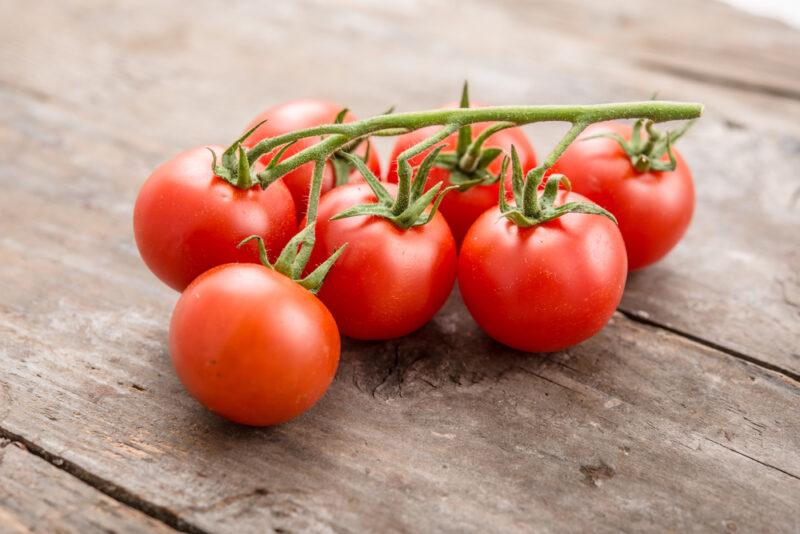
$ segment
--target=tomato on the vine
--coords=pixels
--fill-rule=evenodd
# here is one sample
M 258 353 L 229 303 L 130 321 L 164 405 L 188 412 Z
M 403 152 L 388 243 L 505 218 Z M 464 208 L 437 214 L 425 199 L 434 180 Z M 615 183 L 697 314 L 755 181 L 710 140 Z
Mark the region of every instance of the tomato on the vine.
M 192 396 L 209 409 L 235 422 L 257 426 L 278 424 L 289 420 L 306 411 L 321 398 L 333 380 L 339 362 L 340 340 L 334 319 L 322 303 L 309 291 L 282 274 L 261 265 L 247 264 L 226 264 L 215 268 L 198 277 L 182 294 L 175 307 L 170 325 L 169 344 L 173 363 L 179 378 Z
M 522 227 L 505 218 L 499 207 L 485 212 L 470 228 L 460 250 L 458 272 L 458 284 L 464 301 L 473 318 L 491 337 L 508 346 L 528 352 L 548 352 L 563 349 L 589 338 L 606 324 L 620 301 L 626 280 L 627 264 L 624 244 L 617 226 L 605 216 L 582 213 L 567 213 L 549 221 L 529 227 Z M 555 207 L 586 200 L 578 194 L 560 190 L 555 199 Z
M 282 182 L 276 182 L 263 190 L 257 186 L 241 190 L 212 172 L 212 150 L 219 156 L 224 151 L 220 146 L 195 148 L 180 154 L 156 169 L 142 186 L 134 207 L 134 233 L 140 255 L 154 274 L 172 288 L 181 291 L 199 275 L 217 265 L 234 262 L 259 262 L 258 255 L 251 249 L 237 249 L 236 245 L 247 236 L 257 234 L 264 238 L 270 257 L 277 255 L 296 231 L 295 207 L 290 192 Z
M 600 134 L 617 134 L 630 143 L 632 135 L 632 127 L 623 123 L 611 122 L 592 125 L 568 147 L 553 167 L 553 172 L 563 173 L 571 181 L 573 191 L 580 193 L 613 213 L 617 219 L 627 250 L 629 268 L 631 271 L 643 268 L 661 259 L 678 243 L 686 231 L 692 218 L 695 200 L 693 181 L 688 166 L 678 151 L 672 148 L 675 160 L 675 170 L 636 170 L 630 155 L 616 139 L 608 137 L 586 138 Z M 668 155 L 664 154 L 658 157 L 665 162 Z
M 477 184 L 463 190 L 454 190 L 445 196 L 439 208 L 449 225 L 458 245 L 472 224 L 484 211 L 498 204 L 498 182 L 488 184 Z M 506 154 L 510 153 L 511 145 L 515 146 L 519 154 L 522 167 L 526 171 L 536 166 L 536 157 L 534 149 L 523 130 L 517 127 L 512 127 L 494 133 L 483 143 L 483 148 L 499 148 Z M 392 150 L 386 181 L 392 183 L 397 183 L 397 157 L 403 152 L 439 131 L 441 127 L 435 126 L 421 129 L 399 136 Z M 440 167 L 434 167 L 429 174 L 426 189 L 442 182 L 445 187 L 451 184 L 451 170 Z M 445 145 L 444 151 L 456 151 L 458 143 L 458 133 L 454 133 L 439 144 Z M 497 176 L 500 170 L 502 158 L 497 156 L 488 166 L 486 171 Z M 493 123 L 478 123 L 470 126 L 474 139 Z M 419 164 L 431 150 L 427 150 L 408 160 L 412 166 Z M 457 107 L 453 103 L 445 107 Z
M 367 184 L 350 184 L 335 189 L 323 196 L 319 205 L 315 244 L 309 265 L 315 267 L 343 245 L 347 246 L 329 273 L 318 296 L 331 311 L 342 333 L 352 338 L 373 340 L 395 338 L 410 333 L 424 325 L 441 308 L 451 291 L 456 274 L 456 246 L 445 219 L 437 212 L 427 224 L 403 229 L 384 218 L 372 215 L 358 216 L 330 221 L 333 216 L 357 205 L 375 202 L 377 197 Z M 383 184 L 392 195 L 398 190 L 394 184 Z
M 247 138 L 242 144 L 249 149 L 264 139 L 315 126 L 334 123 L 338 115 L 344 108 L 328 101 L 313 99 L 299 99 L 286 102 L 270 108 L 255 117 L 245 129 L 246 131 L 263 122 Z M 302 219 L 306 212 L 314 163 L 309 162 L 285 174 L 281 180 L 289 189 L 295 202 L 298 220 Z M 378 155 L 370 142 L 366 141 L 358 146 L 354 153 L 362 158 L 366 157 L 367 166 L 375 173 L 380 175 L 380 165 Z M 297 141 L 286 150 L 281 157 L 282 161 L 320 141 L 320 137 L 309 137 Z M 333 163 L 329 160 L 325 167 L 322 185 L 322 194 L 333 188 L 336 182 L 335 169 Z M 350 122 L 356 119 L 352 113 L 348 112 L 343 117 L 343 122 Z M 354 179 L 360 175 L 357 171 L 351 170 L 347 179 Z M 263 162 L 268 162 L 278 149 L 262 158 Z

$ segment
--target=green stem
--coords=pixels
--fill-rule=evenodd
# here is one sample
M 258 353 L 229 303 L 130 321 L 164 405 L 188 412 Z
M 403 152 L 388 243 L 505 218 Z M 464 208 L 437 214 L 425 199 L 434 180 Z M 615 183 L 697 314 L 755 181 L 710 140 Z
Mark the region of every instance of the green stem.
M 409 204 L 410 196 L 412 170 L 408 160 L 445 139 L 459 129 L 457 125 L 449 125 L 432 136 L 427 138 L 402 152 L 397 158 L 398 192 L 392 212 L 397 215 L 405 211 Z
M 551 168 L 566 149 L 580 134 L 587 127 L 589 123 L 584 121 L 578 121 L 573 124 L 539 167 L 537 171 L 542 173 L 538 180 L 526 180 L 523 190 L 523 213 L 528 216 L 533 216 L 539 213 L 538 207 L 537 190 L 546 169 Z
M 452 125 L 458 127 L 479 122 L 505 121 L 519 125 L 545 121 L 557 121 L 586 124 L 617 119 L 645 118 L 657 122 L 698 118 L 703 112 L 703 104 L 661 101 L 638 102 L 590 105 L 544 106 L 512 106 L 445 109 L 428 111 L 382 115 L 350 123 L 323 125 L 293 132 L 264 140 L 249 150 L 247 155 L 250 163 L 280 146 L 303 138 L 328 135 L 325 139 L 299 152 L 258 175 L 264 187 L 292 170 L 308 162 L 326 158 L 349 141 L 381 131 L 417 130 L 424 127 L 438 125 Z

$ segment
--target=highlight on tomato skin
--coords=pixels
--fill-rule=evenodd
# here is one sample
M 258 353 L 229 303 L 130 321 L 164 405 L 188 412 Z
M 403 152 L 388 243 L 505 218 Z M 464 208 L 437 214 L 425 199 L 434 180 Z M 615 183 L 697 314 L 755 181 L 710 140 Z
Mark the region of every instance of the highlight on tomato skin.
M 572 190 L 583 195 L 613 213 L 617 219 L 626 246 L 630 271 L 642 269 L 662 259 L 680 242 L 691 222 L 695 204 L 695 194 L 692 176 L 688 166 L 678 150 L 672 147 L 677 165 L 674 171 L 653 171 L 639 172 L 634 168 L 628 155 L 616 140 L 605 137 L 586 139 L 599 134 L 615 133 L 630 141 L 633 127 L 620 121 L 592 124 L 571 144 L 554 165 L 552 172 L 566 174 L 571 181 Z
M 292 419 L 308 410 L 322 397 L 334 378 L 340 356 L 340 339 L 334 318 L 318 298 L 287 277 L 261 265 L 249 264 L 226 264 L 215 268 L 198 277 L 182 294 L 174 309 L 169 330 L 169 346 L 173 364 L 179 378 L 191 395 L 210 410 L 234 422 L 255 426 L 275 425 Z
M 376 216 L 360 216 L 330 221 L 331 217 L 355 205 L 374 202 L 377 198 L 366 184 L 349 184 L 335 189 L 323 196 L 319 205 L 315 245 L 308 268 L 314 268 L 346 242 L 348 246 L 331 269 L 319 293 L 319 297 L 331 311 L 342 334 L 353 338 L 367 340 L 393 339 L 413 332 L 429 321 L 443 305 L 450 293 L 455 281 L 457 257 L 455 242 L 445 220 L 438 212 L 428 224 L 403 230 L 387 220 Z M 396 194 L 397 185 L 384 184 L 389 193 Z
M 609 321 L 621 299 L 626 280 L 627 264 L 624 242 L 615 224 L 605 216 L 579 213 L 568 213 L 556 219 L 528 228 L 520 227 L 502 216 L 498 207 L 485 212 L 468 231 L 459 254 L 458 279 L 460 291 L 467 309 L 478 324 L 489 336 L 509 347 L 526 352 L 550 352 L 568 348 L 593 336 Z M 557 196 L 556 205 L 587 199 L 577 194 L 561 190 Z
M 276 105 L 257 115 L 243 130 L 246 131 L 263 122 L 242 144 L 247 148 L 251 148 L 259 142 L 267 138 L 285 134 L 297 130 L 321 125 L 334 123 L 337 116 L 345 107 L 328 101 L 317 99 L 296 99 Z M 291 193 L 295 203 L 297 220 L 302 220 L 307 208 L 314 163 L 310 162 L 290 171 L 279 180 L 286 185 Z M 377 175 L 381 174 L 379 157 L 375 148 L 370 142 L 366 141 L 358 146 L 354 153 L 362 158 L 367 156 L 366 165 Z M 319 142 L 320 137 L 312 137 L 299 140 L 287 149 L 281 158 L 281 161 Z M 335 174 L 333 165 L 329 160 L 325 167 L 321 190 L 323 194 L 335 186 Z M 343 122 L 351 122 L 357 118 L 348 111 L 343 118 Z M 353 169 L 348 176 L 350 180 L 358 179 L 361 175 Z M 268 154 L 260 159 L 264 163 L 268 163 L 272 157 Z
M 459 247 L 471 224 L 484 212 L 498 203 L 498 183 L 488 185 L 477 185 L 465 191 L 452 191 L 445 196 L 439 209 L 448 223 Z M 510 153 L 511 145 L 515 146 L 519 153 L 524 173 L 536 166 L 536 156 L 533 146 L 521 128 L 509 128 L 495 133 L 489 137 L 484 146 L 501 148 L 506 153 Z M 440 127 L 428 127 L 399 136 L 392 150 L 386 181 L 392 183 L 397 183 L 397 158 L 402 152 L 439 131 Z M 449 184 L 450 170 L 435 167 L 430 173 L 426 185 L 426 190 L 443 181 L 445 187 Z M 445 151 L 455 151 L 459 134 L 453 134 L 444 140 Z M 500 172 L 502 157 L 499 157 L 489 165 L 488 170 L 495 175 Z M 492 123 L 476 123 L 472 127 L 474 137 L 487 128 Z M 418 165 L 429 151 L 428 149 L 408 161 L 413 166 Z M 458 106 L 450 104 L 444 107 L 454 108 Z M 510 178 L 510 169 L 507 176 Z
M 253 249 L 237 248 L 237 244 L 249 235 L 257 234 L 264 238 L 269 255 L 273 259 L 295 233 L 297 223 L 294 202 L 289 191 L 283 183 L 275 182 L 265 189 L 255 186 L 244 191 L 216 176 L 212 170 L 212 157 L 210 149 L 220 156 L 225 149 L 218 146 L 202 146 L 179 154 L 157 168 L 142 185 L 134 207 L 133 222 L 135 239 L 141 257 L 153 273 L 166 284 L 180 292 L 198 276 L 217 265 L 234 262 L 259 262 L 258 254 Z

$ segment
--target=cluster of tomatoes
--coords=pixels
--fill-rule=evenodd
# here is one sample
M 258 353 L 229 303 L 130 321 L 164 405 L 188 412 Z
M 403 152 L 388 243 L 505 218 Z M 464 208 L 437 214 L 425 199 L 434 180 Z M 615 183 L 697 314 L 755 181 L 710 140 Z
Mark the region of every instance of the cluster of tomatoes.
M 297 230 L 310 229 L 305 221 L 315 162 L 301 165 L 267 187 L 240 188 L 216 174 L 213 166 L 224 150 L 221 146 L 201 147 L 180 154 L 158 168 L 143 185 L 134 208 L 135 237 L 142 258 L 155 275 L 182 294 L 174 310 L 170 327 L 170 351 L 178 376 L 190 393 L 209 409 L 239 423 L 270 426 L 290 419 L 309 409 L 327 390 L 339 365 L 340 333 L 356 339 L 385 340 L 407 335 L 428 322 L 444 304 L 456 281 L 470 314 L 490 336 L 511 347 L 530 352 L 555 351 L 583 341 L 603 328 L 620 302 L 628 270 L 643 268 L 661 258 L 678 242 L 689 224 L 694 204 L 693 182 L 684 161 L 668 146 L 647 169 L 646 153 L 631 154 L 646 143 L 640 126 L 608 123 L 593 125 L 563 153 L 548 174 L 563 173 L 570 181 L 552 177 L 544 188 L 534 187 L 533 213 L 556 213 L 538 224 L 520 224 L 507 215 L 499 199 L 522 195 L 518 177 L 537 168 L 535 149 L 518 126 L 486 132 L 490 124 L 475 124 L 408 160 L 415 173 L 426 172 L 414 199 L 435 188 L 452 187 L 439 204 L 403 224 L 381 213 L 398 205 L 398 156 L 438 131 L 440 127 L 421 129 L 397 137 L 387 172 L 377 190 L 374 183 L 382 175 L 378 155 L 368 140 L 348 148 L 349 154 L 334 155 L 325 163 L 311 249 L 304 251 Z M 335 104 L 314 100 L 298 100 L 273 107 L 254 119 L 242 144 L 246 149 L 265 139 L 312 126 L 354 119 Z M 263 169 L 274 158 L 285 160 L 321 139 L 306 138 L 263 157 L 254 167 Z M 297 283 L 322 268 L 328 274 L 320 289 Z M 612 213 L 618 222 L 581 207 L 593 201 Z M 485 134 L 472 158 L 461 157 L 464 145 Z M 241 241 L 258 235 L 261 246 Z M 363 212 L 336 217 L 359 206 Z M 337 258 L 332 267 L 325 262 L 333 254 Z

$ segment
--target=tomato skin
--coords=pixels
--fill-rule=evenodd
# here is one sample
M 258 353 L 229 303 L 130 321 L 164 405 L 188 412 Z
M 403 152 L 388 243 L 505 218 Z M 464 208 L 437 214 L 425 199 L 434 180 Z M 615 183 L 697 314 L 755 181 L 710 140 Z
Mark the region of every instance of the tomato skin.
M 260 122 L 267 121 L 256 129 L 242 144 L 249 148 L 266 138 L 284 134 L 297 130 L 325 124 L 332 124 L 340 112 L 344 107 L 327 101 L 314 99 L 297 99 L 271 107 L 255 117 L 245 129 L 246 132 Z M 305 215 L 314 167 L 314 162 L 309 162 L 281 177 L 291 193 L 296 205 L 298 222 Z M 363 157 L 369 145 L 368 167 L 377 177 L 381 175 L 379 157 L 373 145 L 366 141 L 355 152 Z M 320 141 L 319 136 L 299 140 L 286 151 L 281 160 L 285 159 Z M 334 187 L 335 177 L 332 164 L 328 161 L 324 170 L 321 192 L 325 193 Z M 347 113 L 343 122 L 350 122 L 356 119 L 354 115 Z M 351 180 L 361 177 L 359 171 L 353 170 L 350 175 Z M 268 154 L 261 160 L 267 162 L 272 158 Z
M 334 189 L 322 197 L 318 212 L 315 247 L 309 264 L 313 269 L 345 243 L 347 247 L 330 271 L 318 295 L 334 316 L 341 332 L 349 337 L 368 340 L 391 339 L 413 332 L 429 321 L 442 306 L 452 290 L 456 271 L 456 246 L 446 222 L 438 212 L 431 222 L 423 226 L 402 230 L 384 218 L 362 216 L 330 221 L 331 217 L 354 205 L 375 201 L 375 196 L 366 184 L 351 184 Z M 394 194 L 396 186 L 386 183 L 387 190 Z
M 259 262 L 257 251 L 251 247 L 235 248 L 242 239 L 254 234 L 263 236 L 270 257 L 275 257 L 294 234 L 297 227 L 294 202 L 286 186 L 276 181 L 263 191 L 258 185 L 248 190 L 242 190 L 215 176 L 211 168 L 212 156 L 206 147 L 199 147 L 180 154 L 158 167 L 142 186 L 134 207 L 134 230 L 136 242 L 142 258 L 155 275 L 172 288 L 181 291 L 202 273 L 218 265 L 234 262 Z M 214 145 L 214 149 L 219 159 L 224 149 Z
M 673 171 L 637 172 L 632 165 L 628 156 L 616 141 L 606 138 L 581 140 L 587 136 L 605 132 L 615 132 L 627 139 L 631 138 L 632 127 L 626 124 L 613 122 L 592 125 L 567 149 L 554 166 L 553 172 L 565 174 L 571 182 L 573 191 L 580 193 L 613 213 L 618 221 L 619 227 L 626 244 L 630 271 L 646 267 L 663 258 L 681 239 L 690 224 L 695 204 L 695 195 L 692 177 L 686 162 L 677 150 L 673 149 L 677 162 L 677 168 Z
M 487 186 L 475 186 L 464 192 L 455 190 L 448 193 L 443 200 L 439 209 L 445 217 L 458 244 L 462 241 L 464 236 L 471 225 L 481 214 L 498 203 L 499 184 L 495 183 Z M 510 128 L 494 134 L 487 139 L 483 147 L 500 147 L 506 154 L 510 154 L 512 145 L 515 145 L 524 172 L 536 166 L 536 157 L 533 147 L 521 128 Z M 392 151 L 386 181 L 397 184 L 397 158 L 402 152 L 439 131 L 439 126 L 421 129 L 399 136 Z M 434 167 L 430 172 L 426 185 L 426 190 L 440 182 L 444 182 L 443 188 L 449 184 L 450 171 Z M 457 134 L 453 134 L 443 141 L 445 151 L 455 151 L 457 144 Z M 496 175 L 501 169 L 503 156 L 501 155 L 490 164 L 488 171 Z M 492 123 L 479 123 L 473 125 L 473 138 L 488 127 Z M 426 151 L 408 161 L 413 166 L 419 165 L 429 151 Z M 512 175 L 510 166 L 506 176 Z
M 594 335 L 607 323 L 620 301 L 626 280 L 627 266 L 624 243 L 616 225 L 605 216 L 571 213 L 534 227 L 520 228 L 500 215 L 499 207 L 484 213 L 470 229 L 462 245 L 459 258 L 458 277 L 459 287 L 464 301 L 473 318 L 489 336 L 510 347 L 527 352 L 551 352 L 572 346 Z M 585 199 L 578 194 L 559 191 L 556 204 Z
M 184 292 L 176 304 L 170 325 L 169 344 L 173 364 L 180 379 L 191 395 L 210 410 L 238 423 L 257 426 L 272 425 L 287 421 L 306 411 L 321 398 L 334 378 L 340 356 L 340 340 L 333 316 L 314 295 L 288 278 L 259 264 L 226 264 L 215 268 L 198 277 Z

